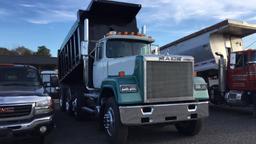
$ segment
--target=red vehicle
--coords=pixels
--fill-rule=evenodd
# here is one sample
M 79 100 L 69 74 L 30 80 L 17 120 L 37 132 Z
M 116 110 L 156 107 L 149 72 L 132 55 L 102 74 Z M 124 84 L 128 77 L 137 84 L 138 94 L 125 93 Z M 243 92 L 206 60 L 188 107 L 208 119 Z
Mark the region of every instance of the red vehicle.
M 254 111 L 256 116 L 256 50 L 245 49 L 243 39 L 252 34 L 256 33 L 256 25 L 240 21 L 230 20 L 226 20 L 179 39 L 160 48 L 160 53 L 164 54 L 187 55 L 195 57 L 195 70 L 198 76 L 202 77 L 207 81 L 211 102 L 215 104 L 226 104 L 234 106 L 250 106 L 254 105 Z

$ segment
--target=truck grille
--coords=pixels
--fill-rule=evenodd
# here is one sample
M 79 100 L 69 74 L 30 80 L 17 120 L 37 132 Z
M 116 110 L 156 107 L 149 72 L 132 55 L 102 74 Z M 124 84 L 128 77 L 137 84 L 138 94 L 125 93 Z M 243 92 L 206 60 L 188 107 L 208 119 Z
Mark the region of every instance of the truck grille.
M 20 105 L 18 106 L 0 106 L 0 118 L 6 118 L 19 117 L 26 116 L 30 114 L 32 109 L 32 105 Z
M 192 100 L 193 98 L 193 91 L 192 72 L 193 74 L 192 62 L 181 62 L 151 61 L 147 61 L 146 64 L 146 102 L 160 102 L 173 101 Z

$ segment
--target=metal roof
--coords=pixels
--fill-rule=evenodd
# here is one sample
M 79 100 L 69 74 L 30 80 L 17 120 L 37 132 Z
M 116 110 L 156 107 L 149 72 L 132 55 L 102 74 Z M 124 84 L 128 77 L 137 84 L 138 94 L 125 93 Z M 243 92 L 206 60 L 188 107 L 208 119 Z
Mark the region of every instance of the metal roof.
M 35 56 L 8 56 L 0 55 L 0 64 L 16 64 L 33 65 L 56 65 L 56 67 L 58 62 L 57 57 L 51 57 Z
M 189 35 L 179 39 L 175 41 L 165 45 L 160 48 L 160 50 L 162 50 L 187 40 L 198 36 L 205 33 L 213 31 L 211 32 L 213 33 L 220 33 L 232 35 L 240 37 L 245 37 L 254 33 L 256 33 L 256 24 L 250 24 L 246 22 L 242 21 L 228 19 L 221 22 L 193 33 Z

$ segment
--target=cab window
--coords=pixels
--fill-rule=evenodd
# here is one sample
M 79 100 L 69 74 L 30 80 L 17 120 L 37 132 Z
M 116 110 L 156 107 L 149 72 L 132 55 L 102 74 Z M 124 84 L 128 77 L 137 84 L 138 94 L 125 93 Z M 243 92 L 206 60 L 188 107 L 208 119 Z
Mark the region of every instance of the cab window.
M 247 63 L 248 59 L 247 61 L 247 56 L 243 54 L 236 54 L 236 62 L 235 66 L 236 68 L 239 67 L 244 67 Z
M 104 43 L 102 42 L 98 44 L 97 49 L 97 55 L 96 56 L 97 60 L 101 60 L 103 57 L 103 53 Z

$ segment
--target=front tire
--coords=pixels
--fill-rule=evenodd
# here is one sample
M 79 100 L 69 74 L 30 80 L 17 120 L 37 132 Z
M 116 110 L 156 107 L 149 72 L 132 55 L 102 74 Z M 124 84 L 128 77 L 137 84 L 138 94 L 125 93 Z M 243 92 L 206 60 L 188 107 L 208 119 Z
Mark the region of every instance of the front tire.
M 192 121 L 188 121 L 180 122 L 176 124 L 175 125 L 175 126 L 179 133 L 184 134 L 182 135 L 192 136 L 196 135 L 201 131 L 202 125 L 202 120 L 190 120 Z
M 108 98 L 106 104 L 106 106 L 104 112 L 103 118 L 104 128 L 107 135 L 109 139 L 111 144 L 125 144 L 127 140 L 128 134 L 128 127 L 123 125 L 122 124 L 120 120 L 120 116 L 119 109 L 114 99 L 115 98 Z

